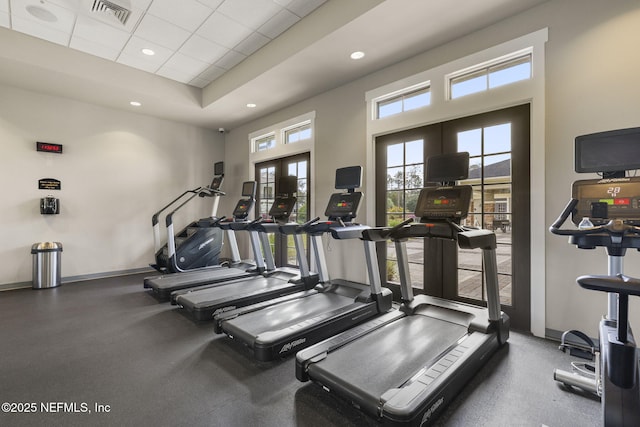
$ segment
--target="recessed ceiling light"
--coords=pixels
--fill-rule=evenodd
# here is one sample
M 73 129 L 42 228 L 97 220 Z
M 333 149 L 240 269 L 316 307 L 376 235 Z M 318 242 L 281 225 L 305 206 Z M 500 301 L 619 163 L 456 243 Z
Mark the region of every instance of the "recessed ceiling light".
M 365 55 L 365 53 L 361 51 L 356 51 L 352 53 L 351 53 L 350 57 L 352 58 L 350 59 L 357 60 L 363 58 Z
M 140 51 L 142 51 L 142 53 L 146 55 L 151 56 L 155 55 L 155 51 L 149 48 L 144 48 Z
M 131 105 L 135 107 L 140 107 L 142 104 L 140 102 L 136 101 L 131 101 L 130 104 Z
M 58 20 L 57 16 L 48 10 L 40 6 L 34 5 L 29 5 L 24 9 L 30 14 L 36 18 L 48 22 L 55 22 Z
M 248 103 L 247 102 L 246 107 L 251 108 L 255 108 L 257 105 L 254 103 Z

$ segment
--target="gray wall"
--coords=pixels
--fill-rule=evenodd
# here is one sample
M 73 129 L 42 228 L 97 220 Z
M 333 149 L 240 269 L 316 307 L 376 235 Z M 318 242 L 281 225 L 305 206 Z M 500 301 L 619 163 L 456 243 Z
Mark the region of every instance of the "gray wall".
M 365 92 L 377 87 L 465 56 L 545 27 L 549 27 L 549 40 L 546 46 L 545 167 L 545 224 L 549 224 L 555 219 L 570 197 L 570 184 L 575 179 L 596 177 L 591 175 L 582 177 L 573 172 L 573 138 L 578 135 L 599 131 L 640 125 L 640 86 L 636 82 L 640 69 L 640 58 L 637 54 L 637 41 L 640 35 L 640 4 L 634 0 L 618 0 L 603 2 L 585 2 L 581 0 L 553 0 L 495 25 L 280 111 L 233 130 L 226 137 L 226 161 L 231 164 L 238 179 L 249 177 L 249 133 L 267 126 L 310 111 L 316 111 L 315 182 L 316 214 L 322 215 L 324 204 L 332 188 L 335 167 L 357 164 L 365 165 L 367 144 L 366 135 Z M 565 239 L 549 235 L 545 226 L 531 232 L 544 235 L 546 246 L 546 284 L 531 284 L 546 287 L 546 328 L 558 331 L 571 328 L 579 328 L 596 337 L 598 319 L 606 310 L 606 296 L 581 290 L 574 281 L 579 274 L 606 272 L 606 259 L 603 251 L 582 251 L 568 245 Z M 357 255 L 334 245 L 328 261 L 334 263 L 332 274 L 346 274 L 364 280 L 364 268 L 353 261 Z M 640 275 L 636 252 L 630 252 L 626 266 L 627 273 Z M 631 301 L 631 323 L 640 324 L 640 301 Z M 361 212 L 360 222 L 372 222 L 365 212 Z M 371 183 L 367 183 L 367 189 L 373 188 Z
M 31 244 L 42 241 L 58 241 L 63 243 L 62 278 L 99 274 L 143 268 L 153 261 L 152 214 L 183 191 L 210 183 L 213 173 L 213 163 L 224 159 L 224 140 L 217 132 L 128 112 L 104 108 L 70 100 L 0 85 L 0 139 L 3 153 L 0 157 L 0 177 L 3 184 L 2 205 L 2 223 L 0 285 L 31 281 Z M 175 219 L 177 223 L 186 224 L 188 220 L 208 215 L 211 207 L 208 199 L 199 199 Z M 39 199 L 49 194 L 61 200 L 61 213 L 57 215 L 40 215 Z M 63 144 L 65 152 L 61 155 L 36 152 L 35 141 Z M 60 191 L 39 190 L 37 183 L 40 178 L 57 178 L 63 183 Z

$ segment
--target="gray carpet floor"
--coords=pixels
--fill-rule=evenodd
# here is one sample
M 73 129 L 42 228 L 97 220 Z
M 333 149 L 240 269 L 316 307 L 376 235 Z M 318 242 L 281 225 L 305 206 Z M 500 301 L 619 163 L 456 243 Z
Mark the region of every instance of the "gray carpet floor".
M 24 289 L 0 292 L 0 403 L 13 403 L 8 408 L 22 413 L 0 411 L 0 426 L 376 426 L 377 422 L 314 384 L 298 382 L 295 377 L 293 357 L 270 363 L 257 363 L 243 346 L 226 337 L 214 334 L 211 325 L 192 321 L 173 306 L 159 302 L 141 287 L 144 274 L 64 284 L 59 288 L 39 290 Z M 513 332 L 508 345 L 496 353 L 449 406 L 436 424 L 442 426 L 600 426 L 600 404 L 598 400 L 565 389 L 552 380 L 554 367 L 568 369 L 571 358 L 557 350 L 557 343 Z M 353 356 L 367 358 L 366 354 Z

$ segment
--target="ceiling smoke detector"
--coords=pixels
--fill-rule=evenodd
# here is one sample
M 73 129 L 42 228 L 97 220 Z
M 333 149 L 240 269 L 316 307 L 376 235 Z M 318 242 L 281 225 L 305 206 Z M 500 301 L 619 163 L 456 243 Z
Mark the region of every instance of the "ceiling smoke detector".
M 108 14 L 114 17 L 123 25 L 125 25 L 131 13 L 131 10 L 125 7 L 109 1 L 105 0 L 94 0 L 91 10 L 94 13 L 99 13 Z

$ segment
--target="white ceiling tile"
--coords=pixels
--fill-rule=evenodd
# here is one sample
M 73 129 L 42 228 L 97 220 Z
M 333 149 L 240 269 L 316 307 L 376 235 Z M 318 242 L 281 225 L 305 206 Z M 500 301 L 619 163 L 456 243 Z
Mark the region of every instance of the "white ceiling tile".
M 153 0 L 130 0 L 132 4 L 132 7 L 145 10 L 148 9 L 149 6 Z M 91 1 L 93 0 L 88 0 Z
M 211 81 L 215 80 L 226 72 L 227 71 L 223 69 L 214 65 L 212 65 L 199 75 L 198 78 Z
M 61 45 L 68 46 L 70 37 L 69 33 L 60 31 L 44 25 L 39 25 L 38 23 L 15 16 L 12 16 L 12 29 L 39 38 Z
M 208 7 L 214 10 L 218 8 L 219 6 L 224 0 L 198 0 L 198 2 L 203 4 Z
M 183 83 L 188 84 L 194 77 L 181 71 L 174 70 L 169 68 L 162 68 L 156 72 L 156 74 L 169 79 Z
M 148 14 L 143 17 L 134 34 L 139 37 L 150 41 L 173 50 L 177 49 L 190 37 L 190 32 L 171 23 L 151 15 Z
M 89 54 L 113 61 L 117 58 L 120 53 L 120 49 L 116 49 L 100 44 L 96 43 L 92 41 L 88 41 L 78 37 L 73 37 L 70 43 L 69 47 Z
M 272 18 L 259 28 L 258 32 L 265 35 L 273 40 L 275 38 L 290 27 L 300 20 L 298 16 L 285 9 Z
M 11 0 L 11 9 L 12 17 L 19 18 L 23 20 L 20 24 L 20 27 L 29 31 L 18 30 L 47 39 L 43 36 L 48 32 L 41 27 L 43 27 L 70 35 L 75 22 L 76 14 L 66 9 L 54 4 L 41 2 L 37 0 Z M 51 15 L 52 20 L 41 19 L 36 16 L 40 13 Z M 34 28 L 28 29 L 29 24 Z M 54 42 L 60 43 L 58 40 Z
M 166 68 L 170 68 L 174 70 L 189 74 L 191 75 L 190 79 L 191 79 L 199 75 L 208 68 L 210 64 L 195 59 L 185 55 L 178 52 L 171 57 L 163 66 L 161 69 Z
M 193 79 L 188 83 L 189 85 L 197 87 L 201 89 L 207 86 L 210 82 L 210 80 L 199 78 L 201 77 L 197 77 Z
M 121 64 L 125 65 L 145 71 L 152 73 L 154 73 L 160 68 L 161 64 L 157 64 L 152 61 L 141 58 L 137 55 L 133 55 L 123 52 L 117 57 L 119 58 L 115 61 Z
M 147 13 L 163 19 L 190 31 L 195 31 L 214 10 L 194 0 L 183 0 L 179 1 L 171 0 L 154 0 Z
M 211 64 L 220 59 L 229 49 L 222 46 L 194 33 L 194 35 L 186 41 L 179 51 L 180 52 L 188 56 L 205 62 Z
M 117 62 L 143 69 L 146 71 L 155 71 L 170 58 L 173 53 L 173 51 L 135 36 L 133 36 L 125 46 L 120 56 L 118 57 Z M 155 55 L 149 56 L 142 54 L 141 49 L 150 48 L 155 51 Z
M 251 35 L 237 45 L 234 49 L 239 52 L 246 55 L 250 55 L 268 43 L 270 39 L 261 34 L 256 32 L 251 34 Z
M 220 60 L 215 63 L 215 65 L 221 68 L 228 70 L 232 68 L 236 65 L 243 61 L 247 57 L 240 53 L 231 50 L 226 54 Z
M 86 41 L 92 42 L 114 49 L 121 50 L 130 38 L 130 34 L 126 31 L 120 30 L 96 20 L 80 14 L 77 19 L 73 32 L 72 43 L 76 36 Z
M 287 7 L 292 1 L 293 0 L 273 0 L 274 2 L 283 7 Z
M 327 1 L 325 0 L 294 0 L 286 7 L 291 11 L 300 17 L 303 17 L 307 15 Z
M 226 0 L 217 10 L 217 11 L 236 21 L 245 26 L 255 30 L 264 22 L 269 19 L 280 11 L 282 8 L 270 0 Z
M 0 26 L 7 27 L 5 28 L 10 28 L 10 23 L 9 14 L 4 12 L 0 12 Z
M 227 48 L 232 48 L 250 35 L 252 31 L 248 28 L 219 13 L 214 12 L 203 24 L 196 32 L 198 34 Z

